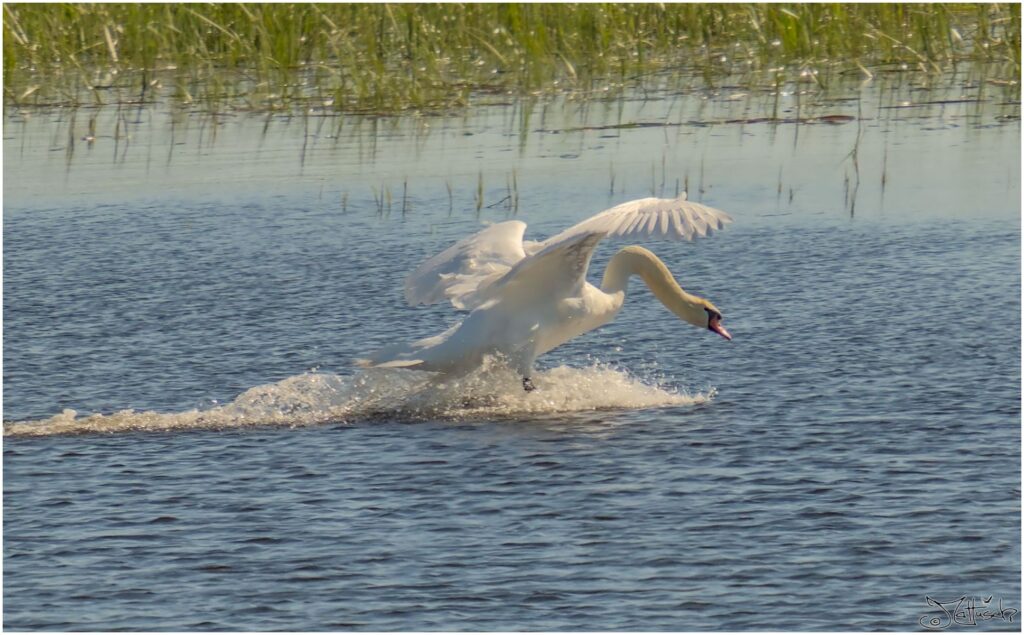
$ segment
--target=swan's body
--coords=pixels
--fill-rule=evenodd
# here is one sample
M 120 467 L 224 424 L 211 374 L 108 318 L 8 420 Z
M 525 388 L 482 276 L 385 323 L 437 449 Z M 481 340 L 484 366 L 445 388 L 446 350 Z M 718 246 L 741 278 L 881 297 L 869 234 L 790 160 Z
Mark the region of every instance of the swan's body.
M 592 253 L 602 239 L 612 236 L 657 236 L 691 240 L 696 236 L 706 236 L 732 219 L 721 211 L 685 200 L 685 194 L 677 199 L 640 199 L 611 208 L 540 243 L 523 240 L 526 223 L 511 221 L 495 224 L 463 240 L 422 264 L 406 280 L 405 297 L 412 306 L 448 300 L 458 309 L 471 311 L 465 320 L 441 334 L 414 342 L 385 347 L 359 363 L 364 366 L 399 367 L 458 375 L 481 366 L 486 355 L 500 355 L 526 378 L 523 386 L 532 389 L 529 379 L 535 359 L 569 340 L 612 321 L 623 306 L 630 276 L 639 275 L 663 304 L 683 320 L 732 339 L 720 323 L 721 313 L 708 301 L 682 291 L 665 265 L 651 252 L 637 245 L 624 248 L 609 261 L 600 289 L 585 280 Z

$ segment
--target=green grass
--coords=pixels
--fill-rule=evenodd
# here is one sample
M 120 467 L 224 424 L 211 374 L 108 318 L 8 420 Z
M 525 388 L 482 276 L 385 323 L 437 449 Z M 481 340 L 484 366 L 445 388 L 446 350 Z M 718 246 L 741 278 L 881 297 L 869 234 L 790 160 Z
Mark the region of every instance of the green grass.
M 925 75 L 942 73 L 962 64 L 985 64 L 987 77 L 1020 89 L 1020 4 L 805 4 L 783 5 L 721 4 L 474 4 L 462 5 L 390 4 L 4 4 L 4 102 L 21 105 L 100 103 L 146 100 L 158 95 L 210 107 L 270 110 L 312 105 L 347 112 L 390 112 L 460 108 L 478 100 L 565 91 L 601 96 L 659 72 L 700 77 L 711 85 L 738 72 L 753 82 L 771 83 L 795 78 L 808 68 L 820 71 L 818 80 L 895 68 Z

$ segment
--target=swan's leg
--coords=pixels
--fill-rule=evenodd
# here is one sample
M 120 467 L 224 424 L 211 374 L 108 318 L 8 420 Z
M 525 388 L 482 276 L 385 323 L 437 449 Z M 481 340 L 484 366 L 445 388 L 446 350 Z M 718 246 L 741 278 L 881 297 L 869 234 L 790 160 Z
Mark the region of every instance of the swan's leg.
M 528 344 L 519 350 L 517 355 L 512 358 L 512 366 L 523 379 L 522 383 L 523 389 L 527 392 L 533 391 L 535 387 L 531 379 L 534 363 L 536 357 L 533 346 L 532 339 Z

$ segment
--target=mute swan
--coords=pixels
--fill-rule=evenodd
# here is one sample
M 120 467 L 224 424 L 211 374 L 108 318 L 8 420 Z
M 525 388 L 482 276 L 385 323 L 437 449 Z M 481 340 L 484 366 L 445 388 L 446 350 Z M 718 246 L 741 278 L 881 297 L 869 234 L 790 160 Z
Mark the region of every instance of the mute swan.
M 456 309 L 470 311 L 465 320 L 438 335 L 409 343 L 388 346 L 356 362 L 363 367 L 407 368 L 458 375 L 481 366 L 485 355 L 501 355 L 521 374 L 525 391 L 534 390 L 531 376 L 535 358 L 569 340 L 612 321 L 624 304 L 629 277 L 638 274 L 660 301 L 677 316 L 695 326 L 715 332 L 727 340 L 733 339 L 722 324 L 722 314 L 709 300 L 687 293 L 677 284 L 665 264 L 650 251 L 640 246 L 625 247 L 609 260 L 600 289 L 585 280 L 594 247 L 605 237 L 660 237 L 691 240 L 696 236 L 706 236 L 733 220 L 724 212 L 686 200 L 685 192 L 677 199 L 645 198 L 627 202 L 600 213 L 542 242 L 523 241 L 526 224 L 517 220 L 498 223 L 460 241 L 420 265 L 405 281 L 405 298 L 411 306 L 449 301 Z

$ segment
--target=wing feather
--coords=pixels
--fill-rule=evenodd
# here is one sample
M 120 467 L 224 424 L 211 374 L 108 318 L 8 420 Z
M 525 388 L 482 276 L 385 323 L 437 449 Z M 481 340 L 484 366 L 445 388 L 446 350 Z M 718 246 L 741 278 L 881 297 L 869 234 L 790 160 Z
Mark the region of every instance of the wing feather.
M 619 219 L 618 226 L 622 228 L 615 232 L 615 235 L 628 235 L 636 230 L 645 222 L 645 218 L 641 215 L 627 216 L 623 215 L 620 221 Z M 609 222 L 614 224 L 614 220 Z
M 686 237 L 685 226 L 683 219 L 682 214 L 678 209 L 673 209 L 670 214 L 673 226 L 674 234 L 676 238 L 682 239 Z
M 514 265 L 525 257 L 523 238 L 526 226 L 523 222 L 514 220 L 495 224 L 459 241 L 442 252 L 424 262 L 405 279 L 405 297 L 410 305 L 431 304 L 448 300 L 457 309 L 469 309 L 478 305 L 477 292 L 504 276 Z
M 673 199 L 645 198 L 624 203 L 600 213 L 576 225 L 545 241 L 546 245 L 553 244 L 580 233 L 603 232 L 609 237 L 640 238 L 648 237 L 692 240 L 695 236 L 709 236 L 713 229 L 721 229 L 726 224 L 732 222 L 732 218 L 724 212 L 702 204 L 686 200 L 684 192 L 680 197 Z
M 706 237 L 708 234 L 708 223 L 701 213 L 694 213 L 692 216 L 692 222 L 696 234 L 702 237 Z
M 645 234 L 649 234 L 654 232 L 655 227 L 658 217 L 659 216 L 651 214 L 649 215 L 645 215 L 641 217 L 641 222 L 637 224 L 634 232 L 639 232 Z
M 510 297 L 520 293 L 531 300 L 541 297 L 558 298 L 576 294 L 583 285 L 592 255 L 597 245 L 606 235 L 602 232 L 586 232 L 571 236 L 559 242 L 550 244 L 538 252 L 521 260 L 498 280 L 479 292 L 479 304 L 501 297 Z

